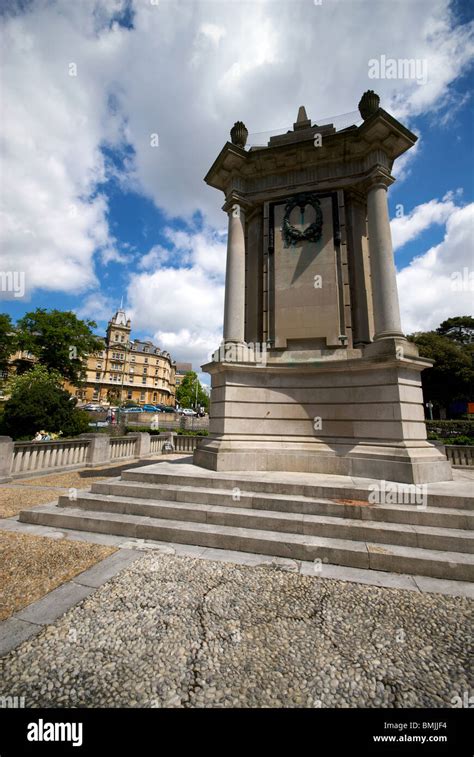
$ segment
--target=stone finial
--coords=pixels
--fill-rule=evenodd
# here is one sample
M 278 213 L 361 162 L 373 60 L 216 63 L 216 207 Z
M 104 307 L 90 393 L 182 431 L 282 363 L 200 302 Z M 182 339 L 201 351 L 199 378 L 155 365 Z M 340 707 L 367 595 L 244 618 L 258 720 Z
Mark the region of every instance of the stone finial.
M 372 90 L 367 90 L 363 95 L 358 105 L 359 111 L 362 118 L 366 120 L 378 110 L 380 106 L 380 97 Z
M 307 128 L 311 127 L 311 123 L 310 119 L 308 119 L 306 111 L 305 106 L 300 106 L 298 111 L 297 120 L 293 126 L 294 130 Z
M 245 147 L 248 135 L 248 131 L 243 122 L 237 121 L 232 128 L 230 132 L 231 140 L 232 144 L 243 148 Z

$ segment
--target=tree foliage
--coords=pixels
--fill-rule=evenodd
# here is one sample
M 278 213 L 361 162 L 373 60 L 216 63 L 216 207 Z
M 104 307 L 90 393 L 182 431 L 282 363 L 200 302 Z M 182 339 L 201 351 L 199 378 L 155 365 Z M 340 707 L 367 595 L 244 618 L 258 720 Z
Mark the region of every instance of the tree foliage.
M 417 333 L 407 337 L 419 347 L 420 356 L 434 360 L 434 366 L 426 369 L 421 374 L 424 398 L 426 402 L 431 401 L 436 405 L 447 408 L 452 403 L 457 400 L 469 400 L 473 399 L 474 371 L 473 359 L 474 355 L 474 343 L 469 340 L 469 330 L 474 328 L 474 319 L 467 316 L 450 318 L 444 321 L 436 331 Z
M 0 371 L 6 371 L 11 357 L 15 352 L 17 348 L 17 337 L 14 325 L 13 324 L 9 315 L 2 313 L 0 316 Z
M 197 404 L 203 406 L 207 411 L 209 403 L 209 397 L 198 380 L 197 373 L 193 371 L 189 371 L 185 375 L 181 383 L 177 388 L 176 393 L 176 399 L 181 408 L 191 408 L 195 406 L 196 402 L 196 387 L 197 389 Z
M 81 383 L 82 361 L 86 356 L 100 351 L 104 348 L 103 341 L 90 330 L 97 327 L 93 320 L 81 320 L 72 312 L 37 308 L 36 310 L 25 314 L 17 323 L 18 342 L 20 349 L 29 351 L 37 358 L 39 362 L 49 370 L 56 370 L 66 379 L 77 386 Z
M 469 344 L 474 343 L 474 317 L 470 316 L 459 316 L 449 318 L 442 322 L 436 331 L 438 335 L 446 337 L 460 344 Z
M 44 430 L 55 433 L 61 432 L 64 437 L 75 436 L 81 433 L 89 431 L 89 417 L 86 413 L 76 409 L 76 399 L 61 387 L 62 376 L 57 372 L 47 370 L 44 366 L 36 365 L 24 374 L 12 377 L 8 383 L 8 389 L 12 394 L 5 404 L 3 418 L 3 432 L 15 439 L 31 439 L 37 431 Z

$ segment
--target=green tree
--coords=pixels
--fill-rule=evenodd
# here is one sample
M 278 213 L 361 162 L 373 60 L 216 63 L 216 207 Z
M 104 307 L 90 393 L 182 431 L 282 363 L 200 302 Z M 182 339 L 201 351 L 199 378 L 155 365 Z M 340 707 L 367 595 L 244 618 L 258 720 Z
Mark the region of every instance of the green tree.
M 83 360 L 87 355 L 101 351 L 104 347 L 103 340 L 96 336 L 91 329 L 96 327 L 96 323 L 91 320 L 80 320 L 73 312 L 54 310 L 48 311 L 42 308 L 38 308 L 33 312 L 26 313 L 17 323 L 19 349 L 30 351 L 37 358 L 39 362 L 49 370 L 58 371 L 62 377 L 77 385 L 81 384 L 81 375 L 83 367 Z
M 449 318 L 442 322 L 436 331 L 438 335 L 446 337 L 461 344 L 469 344 L 474 343 L 474 317 L 470 316 L 460 316 Z
M 64 437 L 75 436 L 81 433 L 89 431 L 89 417 L 87 413 L 76 409 L 76 399 L 61 387 L 62 377 L 57 371 L 49 371 L 43 366 L 37 364 L 26 373 L 12 377 L 8 382 L 8 391 L 12 394 L 5 404 L 3 418 L 3 432 L 15 439 L 32 438 L 37 431 L 44 430 L 55 433 L 61 432 Z
M 9 315 L 1 313 L 0 316 L 0 371 L 2 372 L 7 371 L 9 362 L 10 359 L 17 349 L 17 337 L 14 325 L 13 324 Z
M 181 408 L 191 408 L 195 406 L 196 402 L 196 388 L 197 390 L 197 404 L 202 405 L 205 409 L 207 411 L 209 403 L 209 397 L 198 380 L 197 374 L 193 371 L 189 371 L 185 375 L 181 383 L 176 390 L 176 399 Z
M 471 399 L 473 392 L 474 371 L 472 357 L 472 345 L 458 342 L 447 336 L 432 331 L 412 335 L 408 337 L 410 341 L 415 342 L 419 349 L 420 356 L 428 358 L 434 361 L 433 367 L 425 369 L 421 375 L 425 403 L 429 400 L 439 407 L 447 408 L 454 401 Z

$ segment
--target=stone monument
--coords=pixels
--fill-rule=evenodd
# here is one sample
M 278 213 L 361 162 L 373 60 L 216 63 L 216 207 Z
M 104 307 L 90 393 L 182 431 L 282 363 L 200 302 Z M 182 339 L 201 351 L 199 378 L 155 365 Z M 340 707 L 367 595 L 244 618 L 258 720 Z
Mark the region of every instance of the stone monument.
M 452 479 L 451 468 L 441 450 L 427 442 L 420 374 L 432 362 L 419 356 L 417 348 L 402 333 L 386 191 L 394 180 L 391 171 L 394 160 L 414 145 L 416 136 L 379 106 L 379 96 L 368 90 L 358 104 L 363 123 L 337 131 L 333 125 L 313 125 L 302 106 L 292 130 L 270 138 L 267 145 L 245 149 L 248 131 L 241 121 L 231 129 L 231 141 L 225 144 L 204 180 L 226 194 L 223 208 L 229 217 L 223 342 L 204 369 L 212 377 L 210 434 L 193 454 L 198 466 L 221 471 L 295 471 L 340 474 L 417 484 Z

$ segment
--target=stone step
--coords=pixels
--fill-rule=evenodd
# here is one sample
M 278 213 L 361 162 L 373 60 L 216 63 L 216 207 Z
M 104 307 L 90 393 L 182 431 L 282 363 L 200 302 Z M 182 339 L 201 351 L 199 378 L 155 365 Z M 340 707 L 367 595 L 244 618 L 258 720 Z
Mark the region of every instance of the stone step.
M 204 486 L 188 486 L 172 484 L 153 484 L 117 479 L 109 481 L 94 483 L 91 488 L 92 493 L 104 495 L 129 496 L 135 498 L 216 505 L 308 514 L 409 524 L 470 530 L 474 530 L 474 511 L 435 507 L 419 508 L 414 505 L 392 505 L 342 504 L 330 499 L 317 498 L 313 499 L 300 495 L 287 495 L 264 493 L 259 494 L 239 489 L 239 499 L 233 489 L 215 489 Z
M 220 505 L 144 499 L 110 494 L 81 492 L 75 501 L 64 495 L 60 496 L 58 503 L 60 507 L 125 514 L 164 519 L 180 520 L 252 529 L 304 534 L 317 536 L 394 544 L 439 550 L 472 553 L 474 549 L 474 532 L 452 528 L 448 529 L 415 525 L 374 522 L 370 520 L 335 517 L 329 516 L 246 508 L 241 506 L 233 507 Z
M 414 547 L 321 537 L 304 534 L 287 533 L 195 522 L 180 521 L 106 512 L 85 511 L 79 508 L 61 508 L 54 505 L 44 505 L 19 513 L 21 521 L 65 529 L 71 529 L 120 535 L 132 538 L 155 540 L 271 555 L 315 562 L 315 571 L 324 571 L 324 562 L 340 565 L 400 573 L 423 575 L 439 578 L 467 581 L 474 581 L 474 556 L 458 552 L 440 551 Z
M 278 473 L 272 473 L 272 479 L 262 478 L 258 480 L 234 472 L 224 473 L 210 471 L 200 474 L 148 471 L 144 469 L 131 469 L 122 473 L 121 480 L 160 485 L 169 484 L 176 486 L 206 486 L 215 490 L 238 488 L 256 493 L 305 496 L 313 499 L 328 498 L 351 499 L 367 501 L 372 491 L 368 484 L 353 486 L 335 483 L 328 485 L 316 485 L 304 482 L 305 474 L 298 474 L 298 480 L 293 483 L 278 479 Z M 426 504 L 430 507 L 436 507 L 474 510 L 474 497 L 451 492 L 450 482 L 435 485 L 438 491 L 433 493 L 428 491 Z M 398 487 L 409 487 L 409 484 L 399 484 Z M 408 498 L 405 504 L 411 504 L 412 500 Z

